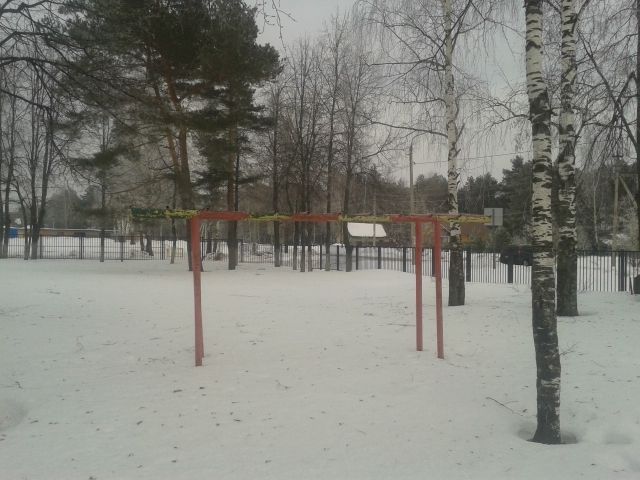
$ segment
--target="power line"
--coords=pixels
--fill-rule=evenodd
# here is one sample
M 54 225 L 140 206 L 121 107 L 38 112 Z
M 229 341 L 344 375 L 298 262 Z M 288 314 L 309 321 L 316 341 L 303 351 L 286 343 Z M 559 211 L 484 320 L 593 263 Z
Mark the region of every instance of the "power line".
M 457 160 L 462 161 L 483 159 L 506 156 L 519 155 L 519 154 L 532 153 L 532 150 L 528 150 L 526 151 L 512 152 L 504 153 L 500 153 L 481 156 L 469 157 L 458 157 Z M 413 163 L 419 165 L 430 164 L 437 164 L 446 163 L 446 160 L 437 160 L 439 161 L 433 161 L 415 162 Z
M 488 158 L 508 156 L 516 155 L 527 154 L 533 153 L 533 150 L 524 150 L 518 151 L 492 154 L 470 157 L 457 157 L 457 160 L 463 161 L 470 160 L 486 159 Z M 446 163 L 446 160 L 439 160 L 435 161 L 414 162 L 414 165 L 437 164 Z M 594 143 L 611 143 L 607 140 L 598 140 L 594 142 L 579 142 L 575 144 L 576 148 L 578 146 L 590 145 Z

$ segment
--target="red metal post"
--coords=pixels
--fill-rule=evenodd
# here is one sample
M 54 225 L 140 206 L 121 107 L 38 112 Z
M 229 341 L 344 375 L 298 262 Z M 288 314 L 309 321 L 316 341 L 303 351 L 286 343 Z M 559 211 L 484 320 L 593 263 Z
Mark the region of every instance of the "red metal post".
M 203 338 L 202 310 L 201 297 L 201 270 L 200 225 L 200 218 L 194 216 L 190 221 L 191 251 L 192 268 L 194 285 L 194 307 L 195 329 L 195 366 L 202 366 L 202 360 L 204 355 Z
M 436 291 L 436 320 L 437 342 L 437 358 L 444 359 L 443 331 L 443 315 L 442 292 L 441 252 L 441 225 L 437 220 L 434 224 L 434 244 Z
M 423 351 L 423 327 L 422 282 L 422 223 L 418 221 L 415 224 L 415 264 L 416 286 L 416 347 L 417 351 Z

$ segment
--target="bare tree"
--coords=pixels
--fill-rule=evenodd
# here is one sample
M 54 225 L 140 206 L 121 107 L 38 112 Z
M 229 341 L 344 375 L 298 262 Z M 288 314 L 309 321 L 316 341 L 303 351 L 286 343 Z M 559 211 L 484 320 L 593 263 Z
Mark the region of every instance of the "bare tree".
M 282 111 L 283 92 L 287 85 L 283 74 L 281 74 L 269 84 L 268 101 L 269 114 L 272 120 L 272 128 L 267 132 L 268 138 L 268 148 L 271 166 L 272 209 L 274 213 L 278 213 L 280 209 L 280 166 L 282 162 L 281 155 L 281 144 L 280 135 Z M 274 267 L 281 267 L 281 253 L 280 222 L 274 220 L 273 225 L 274 235 L 273 239 L 274 257 Z
M 15 191 L 20 201 L 24 224 L 29 226 L 29 236 L 25 235 L 25 258 L 38 259 L 38 245 L 46 211 L 50 182 L 61 166 L 63 158 L 63 151 L 70 138 L 58 128 L 62 116 L 60 106 L 48 78 L 42 78 L 40 69 L 30 69 L 24 80 L 28 91 L 25 122 L 18 130 L 17 143 L 21 153 L 15 168 L 14 183 Z
M 378 54 L 370 44 L 357 12 L 352 12 L 347 29 L 346 46 L 344 50 L 344 63 L 338 89 L 338 120 L 340 129 L 339 138 L 342 145 L 341 165 L 344 177 L 342 212 L 347 215 L 352 213 L 353 182 L 357 173 L 367 170 L 373 158 L 386 149 L 391 142 L 389 134 L 376 141 L 373 124 L 380 116 L 382 105 L 380 100 L 382 83 L 381 81 Z M 351 271 L 353 267 L 352 253 L 353 249 L 350 240 L 347 222 L 342 225 L 342 235 L 346 253 L 346 271 Z
M 344 66 L 344 57 L 347 17 L 340 18 L 337 14 L 331 17 L 330 23 L 322 38 L 324 58 L 320 71 L 326 92 L 324 101 L 328 126 L 326 154 L 326 212 L 330 213 L 332 209 L 332 203 L 336 149 L 336 130 L 339 88 Z M 325 251 L 329 254 L 331 242 L 331 223 L 327 222 L 325 226 Z M 330 261 L 325 261 L 325 270 L 329 271 L 331 267 Z
M 624 149 L 629 149 L 629 156 L 636 161 L 636 182 L 639 186 L 636 192 L 636 217 L 640 219 L 640 173 L 640 142 L 640 121 L 639 81 L 640 75 L 640 2 L 636 0 L 617 0 L 613 2 L 589 2 L 585 9 L 584 18 L 579 31 L 579 39 L 591 68 L 591 88 L 600 95 L 594 103 L 603 105 L 597 126 L 601 129 L 616 129 L 623 134 L 624 138 L 618 146 L 618 153 L 622 154 Z M 640 230 L 635 240 L 640 249 Z
M 7 258 L 11 223 L 12 223 L 11 212 L 12 193 L 16 164 L 16 148 L 19 120 L 22 111 L 18 102 L 18 95 L 4 92 L 15 92 L 18 87 L 18 77 L 16 68 L 10 66 L 5 69 L 0 79 L 2 83 L 2 92 L 0 92 L 0 234 L 0 258 Z

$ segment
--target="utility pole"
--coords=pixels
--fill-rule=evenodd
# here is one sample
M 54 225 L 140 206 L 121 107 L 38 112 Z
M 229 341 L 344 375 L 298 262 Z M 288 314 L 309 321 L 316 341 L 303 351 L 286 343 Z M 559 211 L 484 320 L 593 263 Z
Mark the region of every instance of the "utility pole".
M 375 217 L 377 213 L 376 211 L 376 207 L 377 193 L 374 189 L 373 206 L 373 213 L 374 217 Z M 373 245 L 375 248 L 376 244 L 376 224 L 374 221 L 373 226 Z
M 619 179 L 623 186 L 631 202 L 637 210 L 638 204 L 633 194 L 622 176 L 621 175 Z
M 409 181 L 409 190 L 410 214 L 413 215 L 415 203 L 414 194 L 413 168 L 413 138 L 410 143 L 409 154 L 409 172 L 410 176 Z M 411 245 L 415 245 L 415 223 L 411 222 Z
M 410 200 L 409 198 L 410 206 L 409 204 L 410 210 L 410 214 L 414 214 L 414 207 L 415 203 L 414 198 L 414 192 L 413 169 L 413 145 L 411 142 L 409 152 L 409 171 L 410 175 L 409 184 L 410 182 L 409 188 Z

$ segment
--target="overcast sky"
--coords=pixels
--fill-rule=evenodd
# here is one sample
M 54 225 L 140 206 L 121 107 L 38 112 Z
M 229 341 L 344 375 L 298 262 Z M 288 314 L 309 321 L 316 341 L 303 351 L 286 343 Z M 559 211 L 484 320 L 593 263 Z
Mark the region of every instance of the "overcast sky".
M 341 13 L 345 12 L 352 7 L 356 0 L 274 0 L 280 5 L 280 9 L 290 15 L 293 18 L 287 18 L 285 14 L 281 14 L 282 26 L 282 37 L 285 44 L 288 44 L 307 33 L 311 36 L 321 31 L 323 27 L 323 22 L 329 19 L 330 15 L 336 13 L 339 9 Z M 279 29 L 274 26 L 266 26 L 263 34 L 261 40 L 272 44 L 277 48 L 281 49 L 282 43 L 279 38 Z

